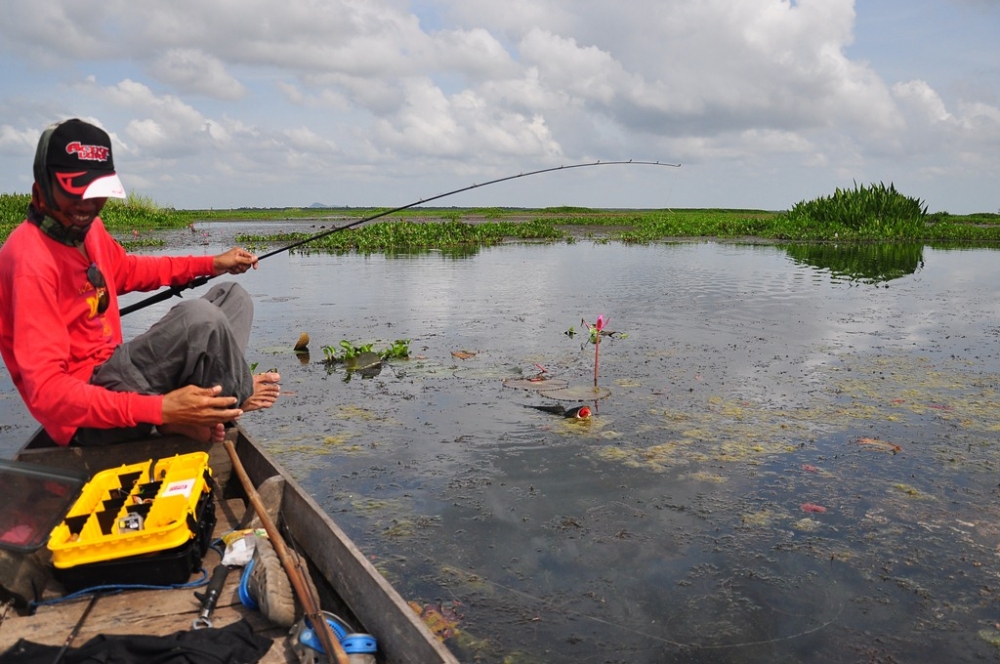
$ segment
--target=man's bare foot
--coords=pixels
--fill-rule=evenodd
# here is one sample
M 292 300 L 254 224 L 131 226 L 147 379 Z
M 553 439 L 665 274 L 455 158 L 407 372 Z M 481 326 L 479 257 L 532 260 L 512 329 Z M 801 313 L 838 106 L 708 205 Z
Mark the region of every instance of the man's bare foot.
M 225 429 L 224 424 L 220 423 L 213 426 L 207 426 L 192 424 L 175 424 L 159 425 L 157 428 L 162 435 L 182 435 L 200 442 L 210 442 L 217 443 L 222 442 L 225 438 Z
M 245 412 L 263 409 L 271 407 L 279 397 L 280 389 L 280 374 L 273 372 L 268 372 L 260 374 L 253 375 L 254 393 L 239 407 Z

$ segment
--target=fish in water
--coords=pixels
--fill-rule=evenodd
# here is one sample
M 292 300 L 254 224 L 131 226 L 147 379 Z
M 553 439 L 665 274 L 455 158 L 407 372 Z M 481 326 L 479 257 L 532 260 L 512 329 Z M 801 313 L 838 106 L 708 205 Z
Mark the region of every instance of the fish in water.
M 532 405 L 526 405 L 525 407 L 533 408 L 545 412 L 560 415 L 566 418 L 587 419 L 592 415 L 591 409 L 587 406 L 579 406 L 568 409 L 561 405 L 544 406 Z

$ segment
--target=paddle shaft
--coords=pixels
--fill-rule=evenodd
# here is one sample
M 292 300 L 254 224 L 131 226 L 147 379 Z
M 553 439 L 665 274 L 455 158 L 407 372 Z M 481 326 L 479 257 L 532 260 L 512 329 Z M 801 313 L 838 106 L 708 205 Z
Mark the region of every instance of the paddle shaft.
M 232 441 L 226 440 L 224 444 L 233 466 L 233 471 L 238 477 L 269 538 L 310 621 L 323 646 L 330 664 L 349 664 L 349 659 L 338 639 L 322 614 L 305 581 L 300 567 L 292 560 L 284 541 L 270 517 L 260 497 L 237 455 Z
M 474 189 L 512 180 L 561 170 L 610 165 L 648 165 L 678 168 L 682 165 L 656 161 L 648 161 L 622 160 L 620 161 L 597 161 L 546 168 L 503 177 L 467 186 L 384 211 L 305 238 L 259 256 L 258 261 L 290 250 L 343 230 L 423 204 Z M 120 309 L 119 315 L 123 316 L 175 296 L 180 296 L 182 291 L 202 285 L 213 277 L 199 277 L 188 284 L 170 287 L 141 301 Z

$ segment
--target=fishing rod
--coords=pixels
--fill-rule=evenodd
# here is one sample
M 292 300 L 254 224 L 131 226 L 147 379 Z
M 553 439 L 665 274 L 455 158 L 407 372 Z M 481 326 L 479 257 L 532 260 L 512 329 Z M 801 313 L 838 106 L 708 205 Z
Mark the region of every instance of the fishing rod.
M 551 167 L 520 173 L 466 186 L 381 212 L 316 234 L 266 253 L 258 257 L 258 261 L 290 250 L 338 232 L 423 204 L 468 191 L 511 180 L 557 171 L 608 165 L 645 165 L 678 168 L 682 165 L 667 162 L 631 160 L 597 161 Z M 169 287 L 141 301 L 122 308 L 119 313 L 123 316 L 175 296 L 180 297 L 183 291 L 203 285 L 215 277 L 201 276 L 183 285 Z

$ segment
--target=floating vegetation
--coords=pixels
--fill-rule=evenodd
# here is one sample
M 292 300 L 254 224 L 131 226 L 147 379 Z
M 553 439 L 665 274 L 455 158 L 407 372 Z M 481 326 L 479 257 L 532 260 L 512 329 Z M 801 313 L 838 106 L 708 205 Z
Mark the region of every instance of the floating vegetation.
M 394 424 L 401 424 L 396 420 L 389 416 L 379 413 L 367 408 L 351 405 L 339 405 L 334 415 L 334 419 L 345 420 L 354 420 L 366 422 L 374 422 Z
M 785 518 L 785 515 L 781 515 L 769 510 L 763 510 L 758 512 L 741 514 L 740 519 L 743 525 L 753 528 L 767 528 L 772 526 L 775 522 Z
M 632 378 L 617 378 L 612 382 L 617 386 L 623 388 L 628 388 L 632 389 L 641 387 L 642 383 Z
M 517 389 L 543 391 L 554 390 L 564 388 L 568 386 L 567 381 L 561 379 L 547 378 L 507 378 L 502 381 L 504 386 Z
M 720 474 L 707 471 L 694 471 L 680 476 L 680 479 L 713 484 L 723 484 L 730 480 L 729 478 Z
M 630 467 L 637 468 L 643 468 L 657 472 L 663 472 L 674 467 L 690 465 L 691 461 L 680 448 L 685 447 L 690 444 L 685 441 L 673 441 L 637 449 L 620 446 L 597 448 L 596 455 L 604 460 L 620 462 Z
M 353 435 L 350 433 L 342 433 L 337 435 L 325 436 L 322 440 L 322 444 L 328 446 L 340 447 L 346 445 Z
M 909 497 L 918 499 L 927 498 L 920 490 L 906 483 L 895 483 L 892 488 L 897 491 Z
M 413 610 L 424 622 L 434 635 L 441 641 L 457 636 L 459 632 L 457 626 L 463 617 L 453 605 L 446 606 L 442 603 L 434 604 L 421 604 L 415 601 L 410 601 L 409 605 Z
M 420 359 L 413 359 L 405 365 L 396 370 L 396 374 L 398 378 L 418 379 L 431 378 L 449 378 L 453 377 L 454 368 L 450 365 L 446 365 L 431 359 L 424 358 Z
M 541 390 L 542 395 L 548 398 L 560 400 L 579 401 L 585 401 L 598 400 L 606 398 L 611 394 L 610 390 L 606 388 L 595 387 L 591 385 L 580 385 L 559 387 L 552 385 L 545 389 Z
M 134 252 L 145 249 L 157 249 L 166 246 L 166 242 L 163 238 L 153 237 L 144 237 L 140 238 L 132 237 L 125 239 L 119 239 L 119 244 L 128 252 Z
M 813 532 L 817 531 L 822 527 L 821 523 L 810 518 L 806 517 L 798 520 L 792 526 L 794 530 L 805 532 Z
M 977 367 L 960 360 L 943 360 L 932 364 L 924 358 L 876 357 L 842 354 L 837 361 L 816 369 L 825 388 L 805 405 L 779 408 L 766 401 L 741 397 L 733 399 L 717 394 L 696 399 L 681 408 L 683 392 L 672 398 L 673 409 L 652 408 L 648 411 L 661 419 L 661 441 L 645 442 L 654 432 L 646 427 L 642 438 L 634 438 L 620 454 L 634 464 L 649 461 L 651 470 L 659 472 L 665 467 L 659 449 L 678 444 L 661 442 L 680 438 L 692 441 L 688 448 L 670 451 L 697 463 L 707 460 L 738 462 L 798 451 L 800 443 L 852 428 L 855 421 L 882 423 L 902 432 L 908 426 L 918 426 L 925 417 L 954 422 L 957 430 L 991 436 L 1000 424 L 1000 413 L 992 406 L 999 397 L 992 379 Z M 842 446 L 852 445 L 857 451 L 884 454 L 889 458 L 908 453 L 907 446 L 880 436 L 862 436 L 843 441 Z M 952 467 L 976 463 L 995 468 L 995 461 L 986 452 L 994 446 L 958 449 L 953 445 L 940 445 L 940 454 L 947 456 Z M 830 470 L 808 464 L 819 477 L 831 477 Z M 863 377 L 874 374 L 881 378 L 875 382 Z M 928 397 L 947 394 L 948 401 Z M 938 454 L 938 450 L 927 450 L 922 453 Z
M 372 353 L 376 342 L 364 344 L 349 341 L 345 339 L 340 341 L 338 346 L 327 345 L 323 346 L 324 360 L 327 364 L 344 363 L 358 358 L 363 355 Z M 409 339 L 400 339 L 394 341 L 387 347 L 376 353 L 378 359 L 405 359 L 409 357 Z M 306 335 L 305 342 L 310 341 Z
M 982 629 L 977 632 L 979 638 L 996 647 L 1000 648 L 1000 627 L 995 627 L 991 628 L 986 628 Z
M 464 366 L 456 369 L 451 373 L 454 377 L 466 380 L 474 380 L 481 381 L 486 380 L 491 381 L 502 380 L 509 372 L 508 368 L 503 367 L 481 366 L 483 367 L 471 366 Z
M 412 538 L 417 535 L 426 535 L 427 528 L 438 525 L 438 519 L 431 517 L 419 516 L 413 519 L 401 518 L 395 518 L 382 532 L 383 536 L 391 538 Z

